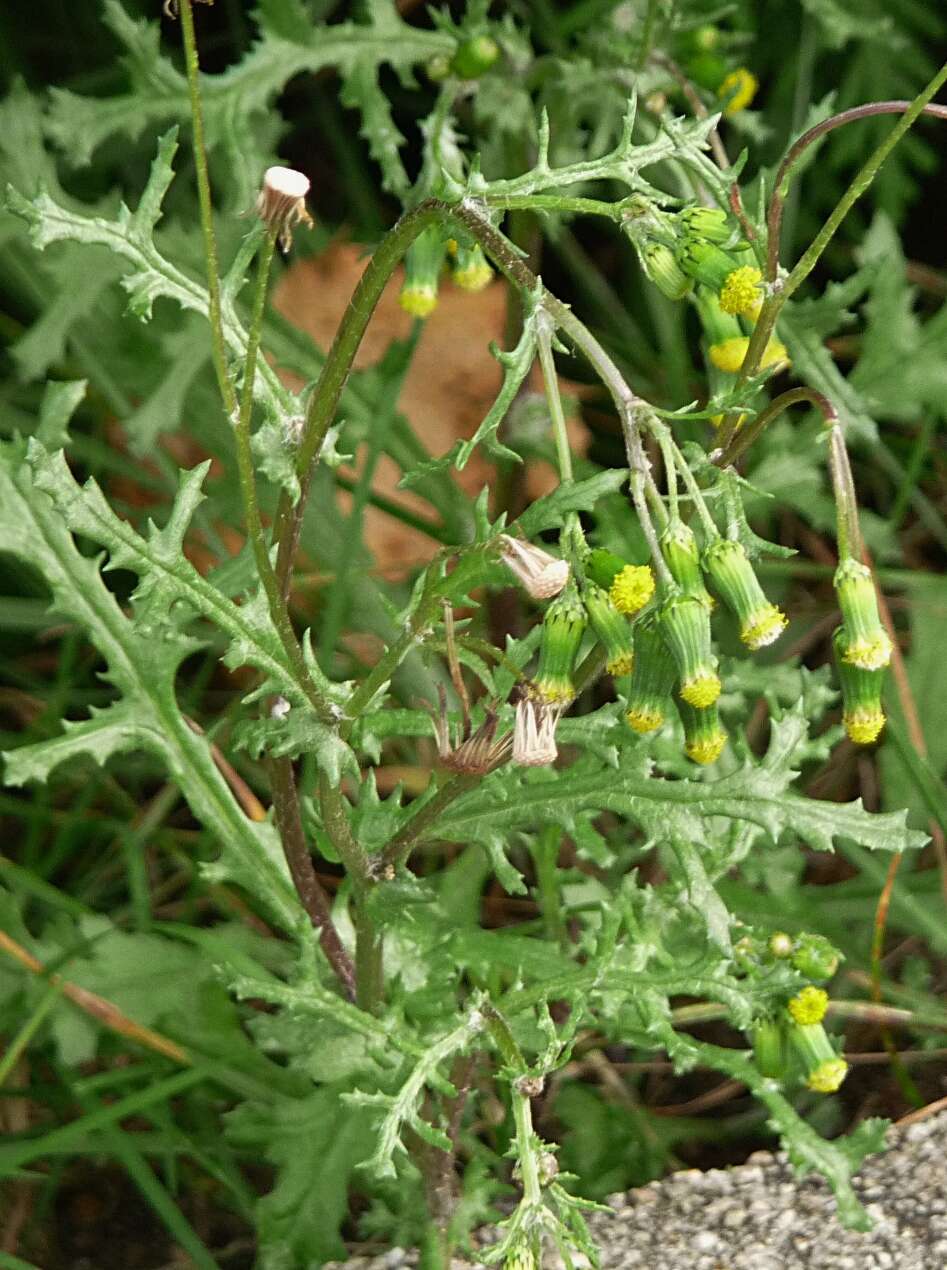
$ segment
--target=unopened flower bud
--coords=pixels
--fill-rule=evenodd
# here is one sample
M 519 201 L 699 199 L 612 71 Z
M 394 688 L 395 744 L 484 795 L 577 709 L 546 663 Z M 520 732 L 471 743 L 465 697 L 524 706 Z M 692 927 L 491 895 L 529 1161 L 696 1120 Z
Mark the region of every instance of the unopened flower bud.
M 425 318 L 436 308 L 439 276 L 444 261 L 446 246 L 439 230 L 432 227 L 422 231 L 408 249 L 405 260 L 405 276 L 399 296 L 399 305 L 414 317 Z
M 512 757 L 515 764 L 522 766 L 543 766 L 553 763 L 557 757 L 555 730 L 559 715 L 557 710 L 529 697 L 522 697 L 517 704 L 515 714 Z
M 471 248 L 459 243 L 455 252 L 451 276 L 455 284 L 464 290 L 475 292 L 482 290 L 490 283 L 493 277 L 493 272 L 479 244 L 475 242 Z
M 867 670 L 879 670 L 888 665 L 891 655 L 891 642 L 880 620 L 874 582 L 869 567 L 851 558 L 841 560 L 835 573 L 834 584 L 843 618 L 844 646 L 841 650 L 841 659 L 847 664 Z
M 451 70 L 462 79 L 476 79 L 485 73 L 496 61 L 499 56 L 500 50 L 495 40 L 488 36 L 483 35 L 464 41 L 457 49 L 451 63 Z
M 703 566 L 714 585 L 739 622 L 741 641 L 754 651 L 773 643 L 787 626 L 787 619 L 781 610 L 767 600 L 744 548 L 740 543 L 719 538 L 705 550 L 702 561 Z
M 727 75 L 727 64 L 721 55 L 711 49 L 705 49 L 700 51 L 688 60 L 686 68 L 689 78 L 702 87 L 709 91 L 715 91 Z
M 567 561 L 556 558 L 541 548 L 530 543 L 505 534 L 500 537 L 502 559 L 519 583 L 534 600 L 549 599 L 559 594 L 569 581 L 570 567 Z
M 565 705 L 576 696 L 571 674 L 586 626 L 585 610 L 574 588 L 570 588 L 550 603 L 544 616 L 537 674 L 533 681 L 534 694 L 543 702 L 550 705 Z
M 756 77 L 747 67 L 740 67 L 726 76 L 720 84 L 717 90 L 719 98 L 726 103 L 723 108 L 723 113 L 729 116 L 737 113 L 748 107 L 755 97 L 759 85 Z
M 705 586 L 700 566 L 700 549 L 693 531 L 677 517 L 670 520 L 660 536 L 659 543 L 663 557 L 672 576 L 684 594 L 696 598 L 710 610 L 714 603 Z
M 836 972 L 839 965 L 841 954 L 824 936 L 814 933 L 805 933 L 800 936 L 792 953 L 792 964 L 800 973 L 813 980 L 829 980 Z
M 679 702 L 678 707 L 684 730 L 685 740 L 685 752 L 692 761 L 703 766 L 711 764 L 717 760 L 727 744 L 727 735 L 720 722 L 716 703 L 698 710 L 683 699 Z
M 635 624 L 633 631 L 634 659 L 627 706 L 626 720 L 631 728 L 640 734 L 646 734 L 661 728 L 670 704 L 670 697 L 677 675 L 674 659 L 658 627 L 656 618 L 647 614 Z
M 844 628 L 838 628 L 832 638 L 843 701 L 843 725 L 848 736 L 855 744 L 868 745 L 876 741 L 885 726 L 886 719 L 881 702 L 881 698 L 885 675 L 884 669 L 867 670 L 850 662 L 849 642 Z
M 313 221 L 305 205 L 305 198 L 310 188 L 310 181 L 303 173 L 284 166 L 271 166 L 266 170 L 256 205 L 256 213 L 270 228 L 275 230 L 282 249 L 288 251 L 291 246 L 293 228 L 300 223 L 312 228 Z
M 827 993 L 822 989 L 811 985 L 807 985 L 787 1003 L 787 1010 L 793 1021 L 801 1026 L 807 1026 L 822 1022 L 826 1013 L 829 999 Z
M 537 1262 L 536 1255 L 528 1241 L 524 1241 L 516 1245 L 505 1259 L 503 1270 L 537 1270 Z
M 698 709 L 707 708 L 719 698 L 721 687 L 717 670 L 718 662 L 712 651 L 709 613 L 706 606 L 693 596 L 679 595 L 673 597 L 662 606 L 659 618 L 660 629 L 670 649 L 676 665 L 680 682 L 679 692 L 682 699 Z
M 584 598 L 590 626 L 606 651 L 606 671 L 614 677 L 631 673 L 633 662 L 632 632 L 627 618 L 615 607 L 605 590 L 593 584 L 586 589 Z
M 784 1045 L 783 1029 L 777 1021 L 770 1019 L 759 1021 L 753 1030 L 752 1036 L 755 1064 L 760 1073 L 767 1078 L 778 1079 L 785 1075 L 786 1059 Z
M 728 222 L 726 212 L 721 209 L 693 206 L 685 209 L 677 215 L 677 222 L 684 234 L 692 240 L 721 244 L 731 237 L 732 230 Z
M 652 240 L 645 243 L 639 250 L 639 259 L 646 275 L 666 297 L 672 300 L 679 300 L 687 293 L 691 286 L 691 281 L 679 264 L 672 250 L 664 244 Z

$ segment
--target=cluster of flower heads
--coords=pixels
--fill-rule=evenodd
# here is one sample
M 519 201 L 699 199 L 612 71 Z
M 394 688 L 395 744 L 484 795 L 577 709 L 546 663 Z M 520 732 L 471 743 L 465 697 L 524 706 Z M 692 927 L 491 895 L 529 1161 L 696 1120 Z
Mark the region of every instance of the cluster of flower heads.
M 750 252 L 723 210 L 694 206 L 672 214 L 649 208 L 647 216 L 628 226 L 644 272 L 664 294 L 675 301 L 690 296 L 701 321 L 711 392 L 713 396 L 725 392 L 742 366 L 764 298 L 762 274 Z M 769 341 L 761 360 L 761 370 L 779 370 L 790 365 L 786 347 L 775 337 Z
M 412 316 L 426 319 L 437 306 L 440 277 L 446 263 L 449 262 L 452 281 L 462 289 L 474 292 L 482 290 L 492 280 L 493 272 L 479 244 L 473 240 L 465 241 L 455 238 L 447 238 L 439 228 L 431 227 L 421 232 L 409 248 L 405 260 L 405 274 L 399 297 L 399 305 Z
M 627 723 L 642 735 L 660 729 L 668 716 L 675 693 L 685 736 L 685 752 L 695 763 L 710 764 L 720 756 L 727 739 L 716 707 L 721 688 L 709 619 L 715 603 L 704 583 L 706 577 L 739 622 L 741 639 L 753 651 L 773 642 L 785 627 L 786 617 L 764 594 L 742 544 L 717 537 L 701 550 L 693 531 L 679 519 L 671 519 L 660 538 L 661 551 L 674 583 L 657 595 L 654 574 L 649 566 L 629 564 L 605 549 L 593 550 L 584 563 L 583 577 L 573 580 L 568 565 L 538 548 L 504 536 L 502 551 L 507 565 L 532 597 L 550 600 L 544 616 L 538 666 L 529 689 L 529 698 L 551 709 L 563 710 L 575 697 L 574 668 L 587 628 L 604 651 L 606 671 L 615 676 L 629 676 Z
M 848 1067 L 825 1030 L 824 1022 L 829 1002 L 828 993 L 816 984 L 827 981 L 836 973 L 841 957 L 837 949 L 821 935 L 806 932 L 795 938 L 777 931 L 764 943 L 747 935 L 734 946 L 737 962 L 748 974 L 772 972 L 779 963 L 788 963 L 795 971 L 816 983 L 809 983 L 791 996 L 773 1013 L 757 1021 L 752 1032 L 755 1061 L 763 1076 L 783 1080 L 797 1070 L 809 1089 L 819 1093 L 833 1093 L 839 1088 L 847 1075 Z

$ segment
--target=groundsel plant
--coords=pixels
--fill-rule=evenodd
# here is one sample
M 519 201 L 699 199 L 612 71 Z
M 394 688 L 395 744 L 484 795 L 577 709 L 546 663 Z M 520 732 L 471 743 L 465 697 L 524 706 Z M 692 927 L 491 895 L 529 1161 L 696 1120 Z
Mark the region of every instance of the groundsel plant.
M 228 1115 L 228 1134 L 276 1166 L 275 1188 L 258 1203 L 261 1265 L 312 1266 L 339 1252 L 349 1187 L 366 1196 L 364 1231 L 423 1243 L 427 1265 L 442 1266 L 511 1180 L 496 1242 L 478 1255 L 518 1270 L 539 1266 L 552 1249 L 596 1259 L 574 1183 L 534 1125 L 534 1107 L 581 1037 L 720 1071 L 752 1091 L 797 1167 L 826 1177 L 846 1225 L 867 1225 L 850 1179 L 885 1127 L 869 1120 L 847 1139 L 825 1141 L 794 1108 L 798 1095 L 831 1096 L 847 1077 L 826 991 L 840 957 L 820 936 L 750 927 L 727 909 L 717 884 L 743 861 L 781 841 L 827 851 L 841 838 L 886 853 L 922 846 L 902 815 L 813 800 L 793 788 L 798 765 L 826 754 L 837 733 L 808 733 L 834 699 L 825 677 L 785 664 L 768 688 L 769 747 L 756 754 L 743 735 L 753 689 L 752 659 L 777 650 L 790 617 L 758 580 L 760 558 L 781 552 L 750 529 L 739 462 L 768 426 L 796 404 L 816 409 L 837 512 L 839 627 L 834 639 L 844 729 L 856 745 L 873 745 L 884 730 L 883 685 L 892 650 L 863 548 L 841 414 L 827 393 L 805 383 L 772 397 L 769 381 L 789 366 L 783 311 L 899 139 L 931 102 L 947 75 L 942 70 L 913 102 L 879 102 L 823 119 L 794 142 L 774 177 L 748 194 L 722 148 L 717 125 L 745 108 L 757 87 L 752 73 L 691 42 L 684 77 L 702 110 L 679 118 L 655 97 L 638 113 L 633 93 L 606 146 L 557 164 L 548 117 L 538 116 L 533 159 L 519 170 L 483 163 L 455 126 L 457 104 L 522 58 L 522 35 L 475 3 L 461 23 L 439 16 L 432 31 L 413 31 L 384 3 L 359 25 L 325 27 L 326 50 L 282 30 L 253 51 L 260 77 L 326 65 L 334 48 L 387 188 L 405 210 L 372 252 L 328 351 L 309 355 L 313 381 L 297 393 L 276 368 L 299 357 L 267 306 L 275 258 L 296 249 L 311 223 L 308 179 L 221 123 L 250 69 L 201 77 L 192 0 L 176 0 L 187 74 L 163 65 L 145 122 L 170 119 L 136 208 L 89 212 L 54 188 L 8 191 L 8 208 L 29 225 L 34 247 L 110 253 L 134 315 L 149 322 L 156 300 L 199 318 L 239 488 L 247 548 L 228 567 L 201 573 L 183 548 L 203 500 L 208 462 L 182 471 L 172 511 L 141 534 L 69 465 L 68 420 L 83 387 L 52 387 L 33 435 L 3 444 L 0 547 L 41 571 L 58 615 L 81 628 L 105 662 L 112 703 L 5 757 L 9 785 L 43 780 L 60 764 L 138 749 L 159 762 L 220 848 L 204 875 L 240 889 L 274 934 L 279 956 L 213 944 L 214 973 L 243 1008 L 265 1065 L 293 1078 L 254 1083 Z M 411 350 L 397 345 L 380 394 L 352 366 L 381 294 L 397 276 L 402 307 L 420 323 L 435 311 L 445 279 L 471 293 L 502 276 L 521 318 L 504 351 L 498 397 L 473 437 L 408 475 L 439 516 L 437 554 L 384 616 L 384 645 L 368 667 L 339 649 L 344 607 L 311 631 L 293 601 L 298 545 L 320 529 L 349 436 L 378 454 Z M 579 214 L 628 239 L 654 292 L 694 311 L 706 362 L 706 398 L 667 412 L 647 401 L 588 327 L 532 272 L 507 218 L 532 214 L 563 225 Z M 882 112 L 893 125 L 797 263 L 780 261 L 780 218 L 798 162 L 825 132 Z M 520 462 L 513 420 L 531 382 L 541 383 L 558 486 L 513 517 L 484 493 L 460 516 L 452 476 L 479 446 L 502 466 Z M 268 808 L 250 811 L 212 739 L 183 713 L 176 680 L 184 659 L 209 642 L 245 690 L 218 744 L 248 753 Z M 572 453 L 557 361 L 566 351 L 584 362 L 610 397 L 627 464 L 606 469 Z M 400 69 L 419 63 L 437 89 L 417 179 L 404 170 L 368 35 Z M 177 116 L 190 123 L 204 269 L 159 225 L 178 150 Z M 515 897 L 530 878 L 541 920 L 481 930 L 477 899 L 489 877 Z M 480 606 L 514 585 L 528 620 L 501 646 L 479 631 Z M 426 784 L 381 792 L 375 777 L 383 755 L 430 754 Z M 209 157 L 223 146 L 239 190 L 214 203 Z M 689 1029 L 703 1019 L 724 1019 L 746 1043 L 711 1044 Z M 106 585 L 107 570 L 129 571 L 138 582 L 126 605 Z M 630 524 L 624 555 L 602 530 L 604 509 Z M 718 634 L 734 625 L 742 656 L 723 656 Z M 636 865 L 648 854 L 660 862 L 654 885 L 642 884 Z M 667 76 L 666 58 L 643 47 L 639 66 Z M 700 425 L 707 444 L 681 443 L 683 424 Z

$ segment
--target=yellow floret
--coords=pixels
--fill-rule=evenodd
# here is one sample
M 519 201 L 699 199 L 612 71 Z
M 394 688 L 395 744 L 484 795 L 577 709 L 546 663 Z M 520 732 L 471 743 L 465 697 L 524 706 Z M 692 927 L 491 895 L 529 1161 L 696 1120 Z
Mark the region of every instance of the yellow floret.
M 683 683 L 680 689 L 680 694 L 683 699 L 696 708 L 700 709 L 710 706 L 718 699 L 721 689 L 720 679 L 716 674 L 706 673 L 695 677 Z
M 425 319 L 436 308 L 438 298 L 436 290 L 430 286 L 418 286 L 403 288 L 398 297 L 400 307 L 413 316 Z
M 762 281 L 762 275 L 759 269 L 746 265 L 733 270 L 726 278 L 720 292 L 719 301 L 721 309 L 726 313 L 733 315 L 741 315 L 756 316 L 762 303 L 763 296 L 758 284 Z
M 797 995 L 788 1002 L 787 1008 L 793 1020 L 801 1026 L 813 1025 L 822 1022 L 825 1016 L 828 1004 L 828 994 L 822 989 L 809 985 L 801 990 Z
M 854 743 L 862 745 L 872 744 L 880 734 L 886 724 L 886 716 L 880 708 L 874 709 L 862 709 L 851 712 L 846 712 L 843 717 L 843 724 L 847 734 Z
M 891 656 L 891 645 L 888 636 L 882 633 L 874 638 L 854 641 L 849 642 L 843 654 L 843 660 L 864 670 L 880 670 L 889 664 Z
M 634 654 L 632 649 L 611 659 L 606 662 L 606 669 L 608 673 L 613 676 L 620 676 L 630 674 L 633 668 Z
M 631 709 L 626 715 L 626 721 L 633 730 L 640 734 L 646 734 L 654 731 L 661 727 L 664 722 L 664 714 L 658 709 Z
M 726 76 L 718 88 L 718 94 L 721 99 L 728 98 L 722 112 L 726 115 L 732 115 L 746 108 L 753 101 L 759 86 L 757 78 L 750 70 L 744 67 L 740 67 Z
M 491 281 L 493 277 L 493 271 L 489 265 L 482 263 L 472 265 L 467 268 L 455 270 L 452 275 L 453 280 L 457 286 L 467 291 L 478 292 L 485 288 Z
M 707 765 L 715 762 L 725 747 L 727 740 L 726 734 L 721 730 L 712 736 L 685 744 L 685 752 L 692 761 L 702 765 Z
M 740 632 L 740 638 L 747 647 L 754 651 L 773 643 L 787 626 L 787 617 L 776 605 L 768 604 L 766 607 L 753 614 L 750 620 Z
M 807 1082 L 808 1087 L 815 1092 L 824 1093 L 832 1093 L 838 1090 L 846 1077 L 849 1065 L 842 1059 L 838 1058 L 824 1061 L 808 1075 Z
M 655 580 L 650 566 L 626 565 L 614 577 L 609 592 L 612 603 L 619 612 L 630 615 L 636 613 L 651 599 L 655 589 Z

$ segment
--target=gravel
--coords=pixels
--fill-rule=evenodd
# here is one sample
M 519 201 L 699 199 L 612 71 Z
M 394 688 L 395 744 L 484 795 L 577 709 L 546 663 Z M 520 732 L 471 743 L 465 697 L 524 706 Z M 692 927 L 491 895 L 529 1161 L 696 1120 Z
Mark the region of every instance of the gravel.
M 947 1270 L 947 1113 L 889 1133 L 889 1150 L 866 1161 L 854 1185 L 875 1223 L 872 1231 L 862 1234 L 843 1229 L 836 1219 L 831 1191 L 820 1178 L 796 1179 L 784 1156 L 756 1152 L 745 1165 L 725 1170 L 684 1171 L 640 1189 L 610 1197 L 611 1212 L 590 1214 L 590 1223 L 604 1270 Z M 417 1253 L 397 1249 L 375 1258 L 356 1258 L 345 1263 L 345 1270 L 386 1270 L 417 1265 Z M 557 1254 L 548 1256 L 545 1265 L 551 1270 L 562 1266 Z M 467 1270 L 469 1263 L 456 1261 L 454 1270 Z

